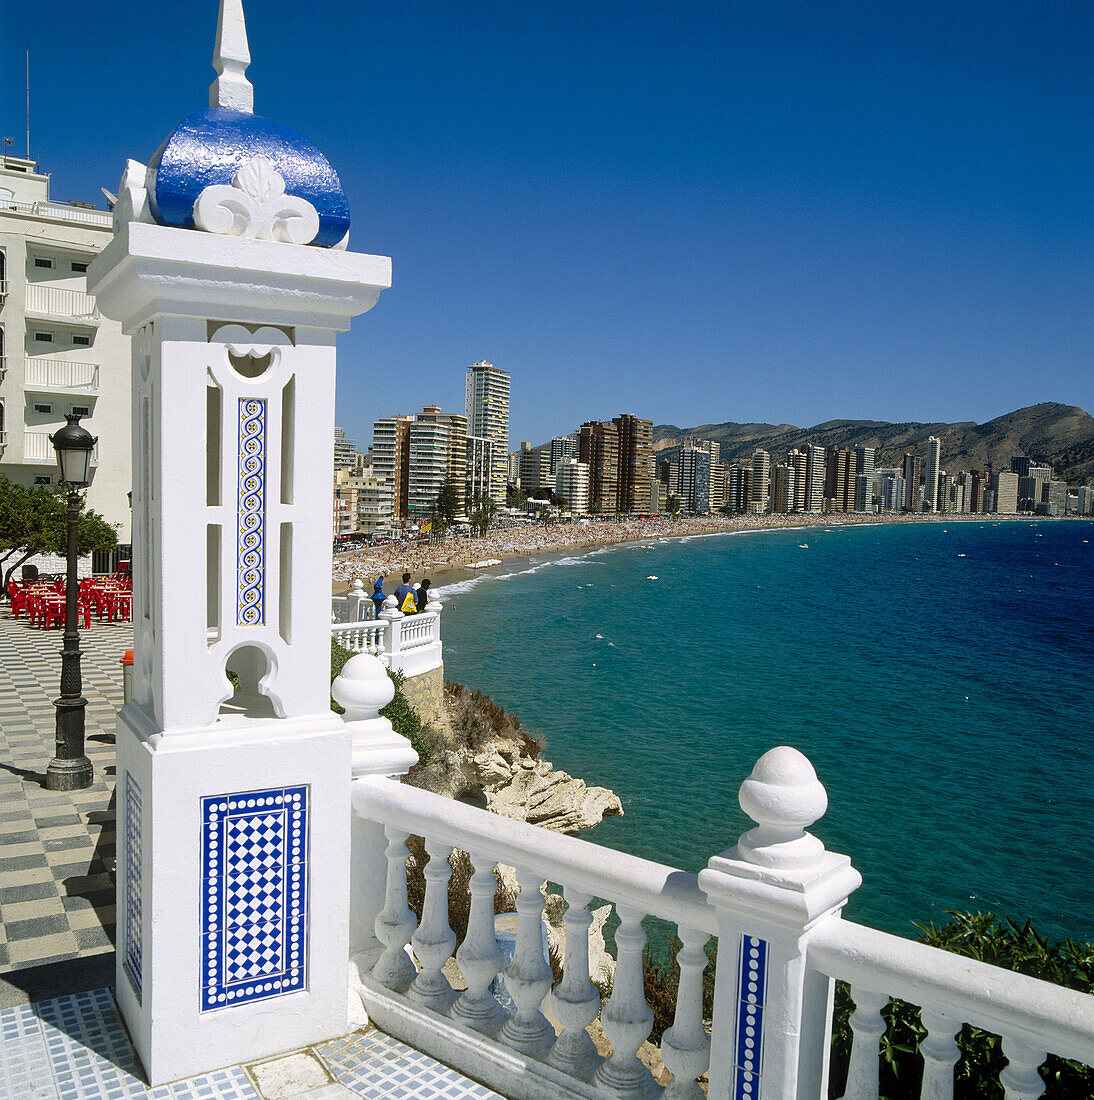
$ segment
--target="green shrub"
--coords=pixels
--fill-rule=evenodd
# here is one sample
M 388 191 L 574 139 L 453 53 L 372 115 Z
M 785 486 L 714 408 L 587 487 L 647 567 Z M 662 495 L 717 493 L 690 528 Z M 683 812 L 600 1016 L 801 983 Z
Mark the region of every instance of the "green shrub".
M 672 1025 L 677 1001 L 680 973 L 676 955 L 683 945 L 675 934 L 666 942 L 662 940 L 655 944 L 648 941 L 643 951 L 642 966 L 646 1000 L 654 1015 L 654 1022 L 650 1042 L 659 1043 L 664 1032 Z M 703 1018 L 710 1019 L 713 1013 L 715 968 L 717 959 L 717 939 L 710 939 L 704 947 L 709 962 L 703 973 Z

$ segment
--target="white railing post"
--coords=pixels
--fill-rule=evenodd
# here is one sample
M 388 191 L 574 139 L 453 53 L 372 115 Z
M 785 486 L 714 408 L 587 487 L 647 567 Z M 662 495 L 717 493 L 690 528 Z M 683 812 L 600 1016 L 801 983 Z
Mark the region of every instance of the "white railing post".
M 493 995 L 490 988 L 503 963 L 503 955 L 495 935 L 494 900 L 497 887 L 492 861 L 482 853 L 472 852 L 468 854 L 474 869 L 470 884 L 471 901 L 466 936 L 455 957 L 468 987 L 453 1006 L 452 1014 L 479 1030 L 489 1032 L 496 1030 L 504 1021 L 504 1013 L 499 1002 Z
M 546 902 L 539 888 L 542 878 L 538 874 L 518 868 L 517 877 L 520 888 L 516 903 L 518 916 L 516 946 L 513 961 L 505 971 L 506 988 L 517 1008 L 516 1013 L 507 1020 L 500 1033 L 503 1040 L 518 1051 L 540 1059 L 546 1055 L 555 1038 L 553 1029 L 540 1010 L 540 1006 L 551 989 L 552 973 L 544 954 L 542 916 Z
M 920 1043 L 920 1050 L 924 1064 L 921 1100 L 952 1100 L 954 1089 L 954 1068 L 961 1054 L 955 1039 L 962 1029 L 961 1021 L 937 1011 L 922 1008 L 920 1012 L 921 1021 L 928 1033 Z
M 421 967 L 407 994 L 410 1000 L 439 1012 L 445 1012 L 457 997 L 442 969 L 452 955 L 456 945 L 456 937 L 450 926 L 448 916 L 449 897 L 448 890 L 452 870 L 448 860 L 453 848 L 441 841 L 426 837 L 425 849 L 429 859 L 424 868 L 425 890 L 421 921 L 410 942 Z
M 646 937 L 641 925 L 644 912 L 617 904 L 616 911 L 621 922 L 615 936 L 618 955 L 612 994 L 601 1015 L 603 1029 L 613 1048 L 611 1056 L 597 1068 L 595 1081 L 614 1096 L 636 1099 L 657 1096 L 657 1086 L 650 1072 L 637 1057 L 637 1052 L 652 1030 L 654 1018 L 645 998 L 642 958 Z
M 582 1080 L 590 1079 L 598 1063 L 596 1047 L 586 1029 L 596 1018 L 601 1004 L 599 992 L 590 980 L 589 963 L 589 931 L 593 915 L 588 911 L 591 896 L 566 887 L 564 891 L 567 907 L 564 918 L 566 936 L 562 980 L 551 994 L 553 1014 L 565 1028 L 554 1045 L 549 1058 L 551 1064 Z
M 852 1046 L 843 1100 L 876 1100 L 879 1088 L 880 1055 L 879 1042 L 886 1029 L 886 1023 L 881 1013 L 890 1000 L 887 995 L 874 993 L 864 989 L 852 987 L 851 996 L 856 1006 L 849 1019 L 852 1035 Z
M 409 987 L 416 974 L 415 965 L 405 950 L 417 925 L 417 920 L 407 904 L 407 885 L 406 864 L 409 853 L 406 847 L 407 832 L 388 826 L 384 831 L 387 842 L 385 850 L 386 868 L 385 905 L 375 920 L 375 936 L 383 946 L 383 951 L 371 971 L 371 976 L 387 989 L 403 992 Z
M 785 745 L 763 754 L 739 792 L 740 806 L 758 826 L 741 837 L 736 846 L 710 860 L 698 880 L 716 910 L 719 930 L 719 955 L 716 981 L 709 1091 L 710 1100 L 746 1095 L 757 1100 L 801 1100 L 826 1095 L 833 981 L 808 967 L 806 950 L 810 933 L 825 921 L 834 920 L 862 879 L 847 857 L 827 852 L 821 842 L 806 831 L 827 809 L 827 795 L 807 757 Z
M 708 963 L 705 946 L 710 937 L 705 933 L 681 925 L 678 930 L 682 947 L 676 955 L 680 973 L 673 1025 L 664 1032 L 661 1043 L 662 1056 L 666 1066 L 674 1076 L 664 1094 L 666 1100 L 703 1100 L 704 1094 L 697 1079 L 709 1069 L 710 1043 L 703 1025 L 703 975 Z
M 402 621 L 405 615 L 398 609 L 396 600 L 393 595 L 386 598 L 379 618 L 386 621 L 388 625 L 384 635 L 383 644 L 383 653 L 389 668 L 393 670 L 398 670 L 398 660 L 402 645 Z
M 347 661 L 331 688 L 332 698 L 345 709 L 344 719 L 351 734 L 351 775 L 355 778 L 367 775 L 401 776 L 417 762 L 417 755 L 407 739 L 394 732 L 390 721 L 378 712 L 394 698 L 394 687 L 380 659 L 367 654 L 358 654 Z M 386 902 L 385 856 L 387 845 L 383 826 L 351 814 L 350 956 L 361 974 L 371 968 L 383 949 L 375 934 L 375 921 Z

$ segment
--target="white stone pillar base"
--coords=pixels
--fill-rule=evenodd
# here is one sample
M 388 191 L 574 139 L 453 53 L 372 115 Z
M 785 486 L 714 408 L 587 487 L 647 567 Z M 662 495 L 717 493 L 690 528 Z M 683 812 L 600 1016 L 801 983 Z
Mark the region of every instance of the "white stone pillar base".
M 151 1086 L 297 1048 L 344 1033 L 347 1027 L 349 889 L 350 733 L 335 714 L 293 719 L 250 719 L 233 716 L 214 726 L 163 735 L 151 728 L 145 712 L 131 703 L 120 713 L 117 729 L 118 908 L 117 1001 Z

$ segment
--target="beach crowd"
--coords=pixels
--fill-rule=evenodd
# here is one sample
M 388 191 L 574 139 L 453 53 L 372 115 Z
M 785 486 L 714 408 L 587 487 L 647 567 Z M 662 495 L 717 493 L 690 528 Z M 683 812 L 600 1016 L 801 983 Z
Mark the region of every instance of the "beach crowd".
M 507 558 L 543 552 L 594 548 L 627 541 L 700 535 L 737 530 L 876 522 L 878 516 L 851 514 L 750 515 L 678 517 L 673 516 L 617 517 L 592 520 L 587 524 L 567 524 L 520 526 L 491 530 L 484 536 L 469 537 L 452 535 L 432 542 L 393 543 L 334 555 L 333 565 L 333 592 L 345 591 L 356 578 L 371 583 L 380 575 L 396 576 L 406 571 L 415 574 L 483 569 L 497 565 Z

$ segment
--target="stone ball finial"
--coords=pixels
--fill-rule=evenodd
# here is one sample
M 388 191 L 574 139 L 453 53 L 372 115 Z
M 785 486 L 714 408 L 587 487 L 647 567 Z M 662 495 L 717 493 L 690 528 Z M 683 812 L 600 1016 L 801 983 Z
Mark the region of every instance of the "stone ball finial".
M 393 610 L 397 609 L 397 605 L 398 603 L 394 595 L 388 595 L 384 601 L 383 606 L 385 610 Z
M 360 578 L 356 578 L 352 584 L 352 588 L 355 593 L 363 592 L 364 587 L 363 583 Z
M 346 721 L 357 721 L 378 718 L 380 710 L 393 700 L 395 689 L 382 662 L 375 656 L 362 653 L 349 659 L 332 685 L 331 694 L 335 701 L 344 708 Z
M 739 839 L 738 850 L 742 858 L 757 865 L 785 870 L 799 870 L 816 865 L 824 854 L 824 844 L 804 830 L 824 815 L 828 805 L 827 794 L 808 758 L 794 747 L 780 746 L 766 752 L 757 762 L 750 776 L 740 785 L 739 800 L 741 808 L 758 825 Z

